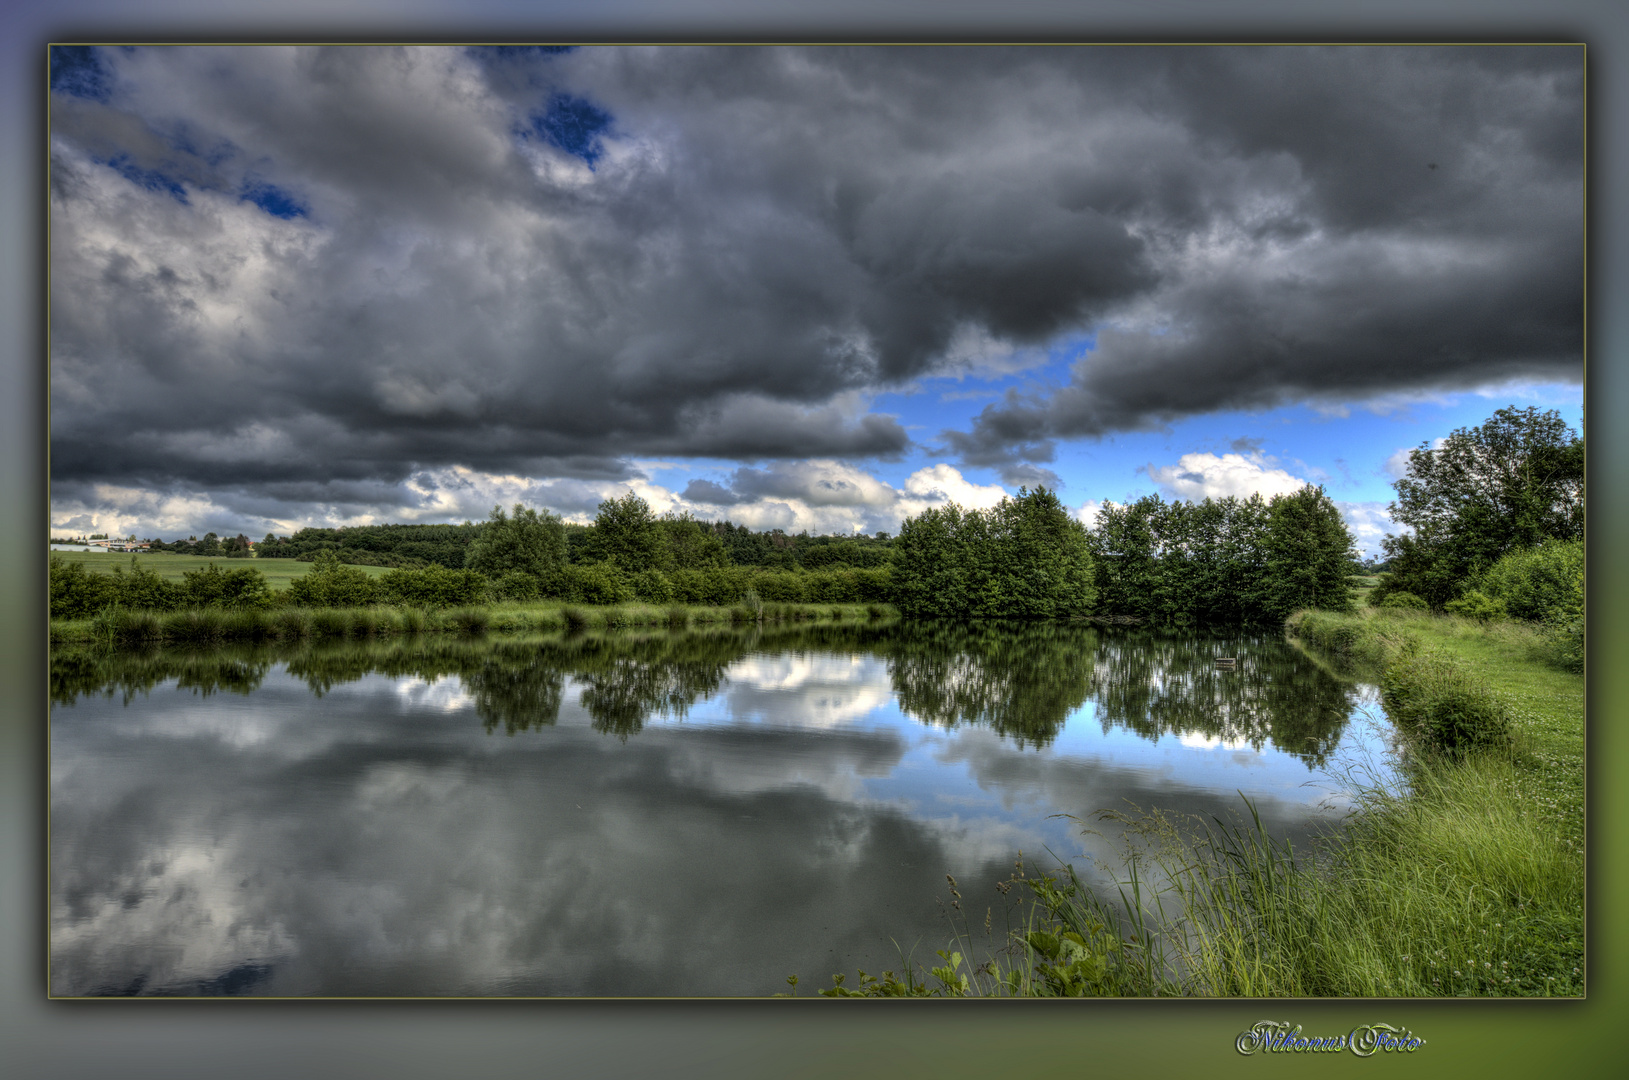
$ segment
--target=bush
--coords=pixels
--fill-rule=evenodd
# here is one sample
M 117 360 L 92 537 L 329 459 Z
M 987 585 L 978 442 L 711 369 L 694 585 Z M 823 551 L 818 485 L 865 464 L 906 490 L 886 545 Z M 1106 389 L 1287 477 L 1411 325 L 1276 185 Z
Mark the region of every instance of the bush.
M 816 575 L 779 571 L 756 573 L 752 579 L 752 587 L 763 601 L 774 603 L 802 603 L 809 600 L 808 583 Z
M 49 564 L 50 617 L 54 619 L 75 619 L 93 616 L 104 607 L 119 602 L 118 587 L 113 576 L 89 572 L 81 563 L 71 563 L 52 555 Z
M 292 580 L 287 590 L 287 601 L 300 606 L 317 607 L 341 607 L 364 606 L 377 602 L 379 590 L 374 580 L 365 572 L 353 566 L 342 564 L 332 550 L 323 549 L 317 552 L 313 560 L 313 569 L 303 576 Z
M 243 610 L 264 610 L 273 606 L 274 594 L 264 575 L 252 567 L 240 567 L 224 571 L 211 562 L 204 570 L 184 571 L 181 591 L 183 602 L 191 606 Z
M 536 575 L 520 570 L 510 570 L 497 578 L 490 586 L 490 592 L 493 599 L 501 601 L 529 601 L 538 599 L 541 595 L 540 579 Z
M 604 560 L 596 563 L 570 564 L 562 568 L 551 584 L 550 594 L 568 602 L 598 605 L 611 605 L 634 600 L 634 590 L 623 573 L 613 561 Z
M 674 600 L 681 603 L 717 606 L 725 606 L 738 602 L 744 594 L 753 575 L 748 567 L 712 567 L 703 569 L 685 569 L 673 571 L 668 577 L 674 588 Z
M 443 607 L 476 604 L 485 600 L 489 582 L 483 573 L 469 569 L 453 570 L 437 565 L 415 570 L 400 569 L 388 571 L 379 578 L 375 586 L 379 599 L 389 603 L 427 607 Z
M 1510 551 L 1476 578 L 1473 586 L 1492 598 L 1500 600 L 1512 618 L 1542 622 L 1563 622 L 1583 606 L 1584 548 L 1582 541 L 1552 541 L 1541 545 Z
M 672 584 L 661 571 L 654 569 L 645 569 L 632 575 L 630 585 L 636 599 L 653 604 L 669 604 L 674 598 L 674 589 Z
M 1506 606 L 1502 600 L 1493 599 L 1478 590 L 1471 590 L 1459 598 L 1448 602 L 1445 606 L 1445 611 L 1450 614 L 1485 622 L 1507 618 Z
M 1375 607 L 1411 610 L 1428 610 L 1429 606 L 1426 601 L 1414 594 L 1406 591 L 1387 592 Z
M 1409 642 L 1386 668 L 1381 680 L 1382 703 L 1397 727 L 1430 746 L 1457 754 L 1473 749 L 1509 746 L 1512 730 L 1510 707 L 1452 658 Z

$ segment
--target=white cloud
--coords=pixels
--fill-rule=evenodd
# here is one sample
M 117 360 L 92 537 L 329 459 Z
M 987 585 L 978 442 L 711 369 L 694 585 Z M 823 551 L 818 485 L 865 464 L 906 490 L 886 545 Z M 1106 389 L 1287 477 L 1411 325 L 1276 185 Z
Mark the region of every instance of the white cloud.
M 1075 511 L 1075 515 L 1088 529 L 1095 528 L 1099 514 L 1104 504 L 1103 500 L 1089 499 Z
M 1275 495 L 1295 493 L 1310 482 L 1268 465 L 1267 460 L 1259 455 L 1191 453 L 1180 456 L 1177 466 L 1146 465 L 1145 470 L 1152 480 L 1173 497 L 1197 501 L 1207 498 L 1244 497 L 1257 493 L 1268 499 Z
M 1388 503 L 1376 502 L 1337 502 L 1336 506 L 1340 511 L 1360 553 L 1366 557 L 1378 557 L 1381 553 L 1381 540 L 1387 533 L 1396 534 L 1406 530 L 1391 519 L 1387 511 Z
M 1406 447 L 1398 449 L 1385 460 L 1383 467 L 1385 474 L 1394 479 L 1399 479 L 1407 474 L 1411 452 L 1418 447 Z M 1439 449 L 1446 445 L 1446 438 L 1437 438 L 1431 442 L 1431 449 Z

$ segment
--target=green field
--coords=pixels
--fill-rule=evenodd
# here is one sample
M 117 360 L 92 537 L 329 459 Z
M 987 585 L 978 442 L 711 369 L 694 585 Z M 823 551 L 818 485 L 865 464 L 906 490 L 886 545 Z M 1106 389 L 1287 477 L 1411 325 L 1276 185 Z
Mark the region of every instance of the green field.
M 110 572 L 116 567 L 128 569 L 132 558 L 136 558 L 142 568 L 152 570 L 164 578 L 179 581 L 187 571 L 201 570 L 213 562 L 225 570 L 249 567 L 262 573 L 273 589 L 285 589 L 290 581 L 307 573 L 314 564 L 290 559 L 234 559 L 165 553 L 134 555 L 122 553 L 52 551 L 48 554 L 71 563 L 82 563 L 88 570 Z M 386 567 L 360 566 L 361 571 L 376 577 L 386 572 Z

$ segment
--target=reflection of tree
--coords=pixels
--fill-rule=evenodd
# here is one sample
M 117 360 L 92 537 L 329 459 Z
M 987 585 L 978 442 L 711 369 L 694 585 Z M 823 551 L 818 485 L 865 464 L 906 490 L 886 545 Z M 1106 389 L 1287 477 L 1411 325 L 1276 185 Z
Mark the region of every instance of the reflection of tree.
M 924 722 L 949 727 L 965 724 L 985 725 L 1022 745 L 1045 746 L 1054 739 L 1069 715 L 1087 701 L 1092 658 L 1099 634 L 1090 627 L 1066 623 L 918 622 L 900 625 L 885 646 L 891 678 L 902 712 Z
M 463 684 L 474 700 L 475 709 L 488 732 L 494 731 L 501 722 L 506 734 L 553 725 L 557 719 L 562 697 L 563 674 L 559 667 L 537 656 L 535 652 L 529 658 L 488 656 L 478 669 L 460 674 Z
M 590 714 L 594 729 L 625 738 L 638 732 L 652 715 L 683 718 L 696 701 L 717 693 L 725 681 L 725 669 L 748 650 L 749 639 L 743 635 L 685 634 L 621 641 L 603 638 L 569 638 L 559 644 L 562 662 L 583 685 L 579 702 Z
M 1106 731 L 1119 725 L 1153 740 L 1165 734 L 1194 735 L 1260 749 L 1269 743 L 1301 758 L 1311 767 L 1321 766 L 1338 743 L 1352 708 L 1352 690 L 1281 639 L 1240 635 L 1210 637 L 1135 631 L 1106 634 L 1099 646 L 1091 676 L 1100 719 Z M 1236 657 L 1234 668 L 1220 668 L 1214 663 L 1217 656 Z
M 49 690 L 51 703 L 69 705 L 83 697 L 100 694 L 110 698 L 118 692 L 126 705 L 139 693 L 145 694 L 166 681 L 176 679 L 179 687 L 207 696 L 219 692 L 247 694 L 258 688 L 273 665 L 273 658 L 252 646 L 230 646 L 209 650 L 107 650 L 92 648 L 53 648 L 49 668 Z
M 1261 748 L 1269 743 L 1320 766 L 1337 743 L 1351 709 L 1351 690 L 1277 638 L 1102 631 L 1075 623 L 940 622 L 851 627 L 831 625 L 636 633 L 598 633 L 484 640 L 451 636 L 274 645 L 232 645 L 206 650 L 53 649 L 50 672 L 51 701 L 66 704 L 88 694 L 122 692 L 126 700 L 169 679 L 201 692 L 251 692 L 279 660 L 317 694 L 372 673 L 434 681 L 450 675 L 461 680 L 487 730 L 516 733 L 556 723 L 567 676 L 581 684 L 580 700 L 596 729 L 626 739 L 654 716 L 684 717 L 695 703 L 721 690 L 728 666 L 751 650 L 861 652 L 884 657 L 903 712 L 927 724 L 985 726 L 1025 746 L 1048 746 L 1070 715 L 1095 698 L 1103 725 L 1124 727 L 1150 739 L 1179 733 Z M 1217 655 L 1237 656 L 1237 668 L 1217 669 Z

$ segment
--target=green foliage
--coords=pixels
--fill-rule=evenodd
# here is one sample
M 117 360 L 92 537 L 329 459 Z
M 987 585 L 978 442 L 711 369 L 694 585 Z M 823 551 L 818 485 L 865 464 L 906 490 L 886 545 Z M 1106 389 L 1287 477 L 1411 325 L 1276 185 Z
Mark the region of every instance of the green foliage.
M 1386 593 L 1375 606 L 1383 608 L 1429 611 L 1429 605 L 1420 597 L 1410 592 L 1398 590 Z
M 1500 600 L 1512 618 L 1543 622 L 1564 621 L 1583 612 L 1584 546 L 1582 540 L 1552 541 L 1539 545 L 1511 550 L 1475 579 L 1474 585 L 1490 597 Z
M 630 577 L 628 582 L 636 599 L 643 602 L 655 604 L 670 604 L 675 596 L 673 585 L 661 571 L 652 568 L 637 572 Z
M 1248 625 L 1280 622 L 1299 607 L 1346 611 L 1353 605 L 1347 580 L 1353 566 L 1352 541 L 1340 513 L 1321 488 L 1310 487 L 1265 501 L 1259 496 L 1166 503 L 1156 494 L 1125 505 L 1103 504 L 1089 539 L 1097 561 L 1102 612 L 1168 625 Z
M 374 578 L 358 568 L 341 563 L 331 550 L 322 550 L 317 553 L 311 570 L 303 576 L 292 580 L 286 592 L 287 602 L 300 606 L 313 607 L 366 606 L 379 600 L 379 589 Z
M 88 572 L 82 564 L 65 560 L 53 555 L 49 562 L 50 617 L 54 619 L 74 619 L 90 617 L 107 605 L 119 603 L 119 586 L 114 576 Z
M 671 558 L 667 532 L 646 501 L 635 493 L 629 492 L 621 498 L 603 501 L 599 506 L 594 526 L 587 536 L 580 554 L 574 553 L 573 558 L 591 562 L 609 561 L 626 574 L 646 569 L 660 569 Z
M 1293 494 L 1276 496 L 1268 503 L 1268 522 L 1263 544 L 1266 555 L 1266 578 L 1262 611 L 1267 621 L 1280 621 L 1297 609 L 1310 608 L 1347 613 L 1355 608 L 1346 579 L 1355 569 L 1356 557 L 1352 539 L 1339 511 L 1321 487 L 1306 486 Z
M 538 578 L 522 570 L 511 570 L 501 575 L 490 585 L 490 595 L 495 599 L 501 601 L 529 601 L 538 599 L 541 595 L 541 583 Z
M 564 525 L 560 519 L 546 510 L 540 512 L 516 502 L 511 517 L 499 506 L 494 506 L 489 517 L 467 550 L 464 566 L 494 579 L 513 571 L 521 571 L 539 579 L 546 578 L 566 562 L 567 556 Z
M 1442 652 L 1409 642 L 1386 668 L 1381 679 L 1382 704 L 1398 727 L 1430 746 L 1458 755 L 1472 749 L 1509 746 L 1512 734 L 1512 716 L 1509 706 L 1473 675 L 1463 663 Z
M 252 567 L 240 567 L 223 571 L 211 563 L 206 569 L 185 572 L 181 591 L 185 603 L 197 607 L 262 610 L 271 607 L 274 601 L 274 594 L 265 577 Z
M 674 599 L 681 603 L 723 606 L 739 602 L 744 594 L 753 575 L 751 570 L 745 567 L 717 567 L 704 570 L 677 570 L 668 576 L 674 588 Z
M 1041 487 L 1032 493 L 1025 489 L 988 511 L 964 510 L 955 503 L 928 510 L 904 522 L 895 546 L 897 560 L 890 573 L 896 604 L 908 615 L 938 617 L 989 617 L 1050 618 L 1090 614 L 1097 595 L 1092 561 L 1084 528 L 1070 516 L 1054 493 Z
M 573 603 L 604 605 L 625 603 L 635 598 L 634 590 L 626 575 L 617 563 L 609 558 L 595 563 L 576 563 L 565 566 L 547 583 L 545 590 L 547 595 Z
M 453 570 L 439 565 L 431 565 L 417 570 L 396 569 L 388 571 L 376 580 L 371 599 L 359 603 L 380 602 L 433 608 L 477 604 L 486 598 L 488 579 L 479 571 L 468 569 Z M 525 571 L 511 571 L 525 577 Z M 315 569 L 305 580 L 315 575 Z
M 1445 606 L 1446 613 L 1483 622 L 1495 621 L 1509 617 L 1503 600 L 1490 598 L 1479 590 L 1471 590 L 1455 600 L 1449 601 Z
M 1529 409 L 1502 409 L 1476 429 L 1456 429 L 1439 449 L 1424 445 L 1411 452 L 1407 474 L 1396 483 L 1397 499 L 1389 508 L 1392 519 L 1412 529 L 1412 534 L 1386 537 L 1383 544 L 1390 565 L 1380 589 L 1411 591 L 1438 609 L 1462 591 L 1468 581 L 1509 552 L 1552 540 L 1582 540 L 1584 489 L 1583 441 L 1567 428 L 1558 411 Z
M 721 538 L 712 530 L 686 514 L 665 514 L 659 521 L 664 543 L 660 546 L 660 569 L 665 571 L 721 568 L 730 565 L 729 554 Z

